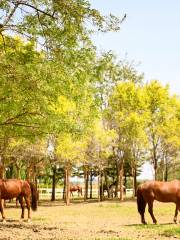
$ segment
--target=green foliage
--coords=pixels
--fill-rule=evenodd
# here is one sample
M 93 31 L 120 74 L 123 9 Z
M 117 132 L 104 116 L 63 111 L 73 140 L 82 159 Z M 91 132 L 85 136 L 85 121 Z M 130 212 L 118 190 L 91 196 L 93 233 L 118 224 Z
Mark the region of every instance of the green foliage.
M 146 104 L 147 107 L 148 121 L 147 133 L 149 141 L 150 158 L 154 166 L 156 178 L 157 176 L 157 171 L 160 170 L 158 178 L 163 179 L 164 177 L 163 175 L 168 172 L 168 168 L 171 164 L 173 159 L 175 159 L 178 155 L 180 141 L 179 134 L 180 129 L 179 128 L 179 120 L 177 117 L 177 113 L 179 100 L 176 96 L 170 97 L 169 90 L 168 86 L 164 87 L 157 81 L 152 81 L 145 86 Z
M 34 46 L 33 43 L 29 43 L 25 44 L 18 39 L 14 39 L 6 38 L 8 45 L 6 52 L 3 51 L 2 43 L 0 46 L 1 64 L 0 68 L 1 72 L 0 81 L 1 88 L 0 95 L 1 102 L 0 107 L 1 112 L 0 121 L 0 134 L 9 134 L 14 136 L 22 134 L 32 134 L 32 135 L 41 133 L 42 129 L 40 127 L 41 123 L 45 123 L 46 117 L 48 110 L 45 106 L 50 99 L 48 81 L 48 76 L 43 77 L 44 67 L 42 68 L 43 63 L 44 59 L 38 52 L 34 50 Z
M 106 17 L 101 15 L 99 11 L 91 8 L 89 1 L 83 0 L 70 0 L 56 1 L 58 0 L 50 1 L 45 0 L 37 1 L 38 0 L 25 2 L 23 1 L 10 1 L 2 0 L 0 5 L 2 14 L 1 21 L 1 26 L 0 30 L 3 35 L 10 30 L 14 33 L 22 36 L 27 39 L 34 39 L 42 47 L 49 51 L 60 49 L 61 52 L 65 48 L 73 48 L 77 46 L 80 41 L 90 41 L 89 36 L 90 32 L 97 29 L 103 31 L 107 31 L 111 30 L 115 31 L 119 29 L 120 20 L 116 17 L 112 15 Z
M 133 162 L 138 160 L 139 162 L 141 153 L 145 147 L 147 143 L 147 137 L 145 131 L 147 115 L 144 107 L 145 105 L 144 100 L 142 97 L 142 88 L 138 85 L 130 81 L 130 82 L 121 83 L 117 85 L 109 99 L 109 108 L 107 112 L 107 119 L 111 122 L 112 126 L 116 131 L 118 136 L 116 142 L 117 147 L 124 152 L 124 157 L 129 161 L 131 158 Z

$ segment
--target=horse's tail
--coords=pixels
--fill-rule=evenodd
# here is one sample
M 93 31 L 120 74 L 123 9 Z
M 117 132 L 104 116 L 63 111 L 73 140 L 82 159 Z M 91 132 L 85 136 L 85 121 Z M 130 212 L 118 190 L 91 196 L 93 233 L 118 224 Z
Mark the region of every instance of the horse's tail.
M 34 211 L 38 210 L 37 209 L 37 205 L 38 193 L 35 186 L 32 182 L 29 182 L 29 183 L 31 190 L 31 199 L 32 197 L 31 204 L 31 209 Z
M 80 192 L 82 197 L 82 187 L 80 187 Z
M 141 187 L 138 187 L 137 192 L 137 205 L 138 211 L 140 214 L 140 215 L 144 214 L 146 205 L 146 202 L 143 197 Z

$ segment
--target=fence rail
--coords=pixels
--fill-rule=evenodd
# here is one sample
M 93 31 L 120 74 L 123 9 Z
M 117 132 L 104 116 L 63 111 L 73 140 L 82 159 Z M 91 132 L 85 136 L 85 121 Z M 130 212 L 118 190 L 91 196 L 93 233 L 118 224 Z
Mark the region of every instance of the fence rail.
M 39 194 L 39 199 L 49 199 L 51 198 L 52 190 L 51 188 L 38 188 Z M 63 188 L 56 188 L 55 191 L 56 198 L 62 198 L 63 196 Z M 126 189 L 126 196 L 131 197 L 133 194 L 133 189 L 129 188 L 131 189 Z M 98 195 L 98 191 L 97 189 L 93 189 L 92 192 L 93 197 L 97 197 Z M 73 192 L 73 196 L 76 197 L 78 196 L 78 192 Z M 90 189 L 89 192 L 90 194 Z

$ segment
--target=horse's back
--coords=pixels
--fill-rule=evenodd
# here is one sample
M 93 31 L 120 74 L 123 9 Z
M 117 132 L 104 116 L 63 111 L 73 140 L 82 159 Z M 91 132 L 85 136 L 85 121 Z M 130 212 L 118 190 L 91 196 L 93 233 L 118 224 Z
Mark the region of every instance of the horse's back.
M 180 181 L 178 180 L 174 180 L 169 182 L 155 181 L 148 181 L 140 185 L 138 189 L 140 189 L 137 191 L 141 191 L 143 195 L 146 200 L 150 199 L 155 200 L 162 202 L 175 202 L 180 201 Z
M 8 179 L 6 180 L 0 180 L 0 195 L 1 199 L 9 199 L 18 197 L 20 194 L 24 194 L 24 193 L 29 186 L 28 182 L 23 180 L 15 179 Z

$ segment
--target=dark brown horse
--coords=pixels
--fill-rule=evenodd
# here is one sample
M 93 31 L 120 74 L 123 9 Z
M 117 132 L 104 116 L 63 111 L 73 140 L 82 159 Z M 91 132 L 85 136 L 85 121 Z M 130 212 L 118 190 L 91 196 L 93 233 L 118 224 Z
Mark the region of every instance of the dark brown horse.
M 82 197 L 82 187 L 78 185 L 71 185 L 70 188 L 70 193 L 73 197 L 73 192 L 77 192 L 76 191 L 78 192 L 78 197 L 80 193 Z
M 116 185 L 112 184 L 109 189 L 110 193 L 110 194 L 112 198 L 115 197 L 116 189 Z M 123 194 L 126 195 L 126 188 L 123 184 Z M 118 187 L 117 192 L 117 193 L 121 191 L 120 187 Z
M 112 198 L 115 197 L 116 191 L 116 181 L 114 182 L 113 183 L 109 185 L 109 189 L 108 186 L 105 184 L 103 184 L 103 195 L 104 197 L 104 192 L 106 191 L 108 195 L 108 198 Z M 126 188 L 123 184 L 123 194 L 126 195 Z M 117 193 L 120 192 L 120 186 L 118 186 Z M 102 192 L 102 187 L 100 184 L 100 192 Z
M 37 208 L 37 192 L 34 184 L 27 181 L 14 179 L 4 180 L 0 179 L 0 210 L 2 215 L 3 221 L 4 222 L 6 221 L 5 218 L 3 207 L 4 207 L 2 201 L 3 200 L 18 198 L 19 202 L 21 206 L 22 210 L 21 218 L 23 219 L 24 217 L 24 200 L 25 200 L 28 211 L 28 220 L 29 222 L 31 218 L 30 215 L 30 204 L 31 202 L 31 207 L 34 212 Z
M 154 216 L 153 211 L 153 201 L 156 200 L 162 202 L 172 202 L 176 204 L 176 206 L 174 220 L 176 224 L 177 220 L 178 211 L 180 211 L 180 182 L 179 180 L 175 180 L 170 182 L 152 181 L 149 181 L 142 184 L 138 187 L 137 192 L 137 200 L 138 212 L 140 213 L 141 217 L 141 221 L 143 224 L 147 224 L 146 223 L 144 215 L 146 206 L 147 203 L 148 205 L 148 209 L 154 224 L 155 222 L 156 225 L 157 221 Z

